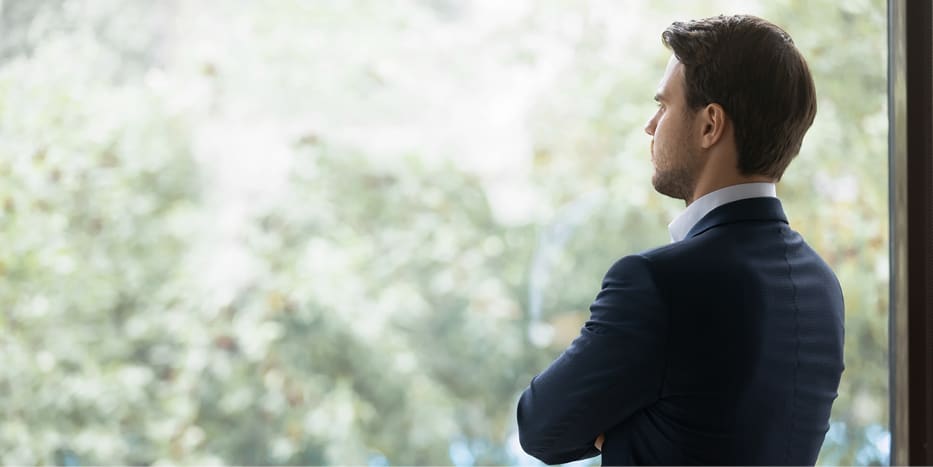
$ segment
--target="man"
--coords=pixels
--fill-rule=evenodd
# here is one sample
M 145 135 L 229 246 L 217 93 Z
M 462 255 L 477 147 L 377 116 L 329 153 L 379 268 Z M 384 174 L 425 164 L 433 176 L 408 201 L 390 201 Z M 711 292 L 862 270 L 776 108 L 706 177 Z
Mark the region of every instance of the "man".
M 684 200 L 688 208 L 669 225 L 673 244 L 617 260 L 607 273 L 579 337 L 546 370 L 533 379 L 518 403 L 520 442 L 526 451 L 550 465 L 599 455 L 604 464 L 772 464 L 814 464 L 823 441 L 843 368 L 843 297 L 835 274 L 789 225 L 774 187 L 798 149 L 816 114 L 815 88 L 806 63 L 784 30 L 753 16 L 722 16 L 683 23 L 675 22 L 661 35 L 664 43 L 673 53 L 657 92 L 658 109 L 644 130 L 652 137 L 653 186 L 662 194 Z

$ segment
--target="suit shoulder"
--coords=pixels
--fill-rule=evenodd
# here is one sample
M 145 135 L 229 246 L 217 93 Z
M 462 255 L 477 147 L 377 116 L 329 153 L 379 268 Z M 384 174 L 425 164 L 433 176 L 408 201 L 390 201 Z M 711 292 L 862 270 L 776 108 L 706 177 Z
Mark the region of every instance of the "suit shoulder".
M 653 248 L 636 253 L 626 255 L 616 259 L 609 269 L 606 274 L 606 278 L 614 278 L 637 275 L 647 275 L 654 283 L 654 277 L 658 268 L 658 265 L 681 256 L 684 253 L 683 242 L 679 242 Z
M 615 260 L 606 273 L 604 280 L 604 286 L 606 281 L 621 280 L 640 282 L 648 284 L 654 283 L 654 269 L 651 257 L 647 256 L 643 253 L 637 253 L 624 256 Z
M 661 262 L 673 258 L 678 258 L 692 253 L 702 249 L 707 242 L 703 238 L 697 237 L 692 238 L 656 247 L 640 252 L 636 256 L 642 257 L 646 260 L 652 263 Z

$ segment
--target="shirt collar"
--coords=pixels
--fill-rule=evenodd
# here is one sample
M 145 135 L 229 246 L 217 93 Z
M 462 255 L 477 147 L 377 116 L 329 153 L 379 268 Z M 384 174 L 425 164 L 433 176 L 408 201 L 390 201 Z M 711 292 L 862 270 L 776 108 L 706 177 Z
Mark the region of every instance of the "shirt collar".
M 692 203 L 669 224 L 669 231 L 672 242 L 678 242 L 684 239 L 692 227 L 712 210 L 725 204 L 744 199 L 762 197 L 776 197 L 776 185 L 772 183 L 746 183 L 726 187 L 709 193 L 699 198 Z

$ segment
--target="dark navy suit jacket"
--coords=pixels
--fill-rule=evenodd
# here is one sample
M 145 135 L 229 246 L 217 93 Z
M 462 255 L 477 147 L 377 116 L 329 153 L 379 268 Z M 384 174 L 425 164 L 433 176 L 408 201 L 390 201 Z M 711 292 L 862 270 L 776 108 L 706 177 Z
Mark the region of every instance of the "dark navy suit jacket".
M 610 268 L 591 307 L 591 316 L 571 346 L 529 384 L 518 404 L 519 442 L 528 453 L 551 465 L 599 455 L 593 444 L 599 434 L 605 433 L 602 462 L 607 465 L 636 464 L 747 464 L 792 465 L 814 464 L 823 441 L 843 368 L 843 297 L 836 277 L 827 265 L 789 225 L 777 198 L 752 198 L 721 205 L 699 221 L 683 241 L 620 259 Z

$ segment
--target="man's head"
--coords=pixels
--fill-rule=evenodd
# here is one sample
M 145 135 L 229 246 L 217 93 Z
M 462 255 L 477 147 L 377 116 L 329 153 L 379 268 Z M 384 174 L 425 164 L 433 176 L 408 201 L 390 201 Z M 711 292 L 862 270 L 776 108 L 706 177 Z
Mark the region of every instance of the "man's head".
M 722 158 L 735 157 L 728 168 L 740 177 L 779 180 L 790 162 L 799 152 L 803 137 L 813 121 L 816 111 L 815 88 L 807 64 L 785 31 L 764 20 L 751 15 L 722 16 L 687 22 L 675 22 L 662 33 L 663 43 L 674 52 L 658 91 L 659 110 L 646 125 L 646 132 L 653 136 L 652 157 L 656 170 L 653 182 L 658 192 L 690 201 L 704 170 L 722 163 Z

